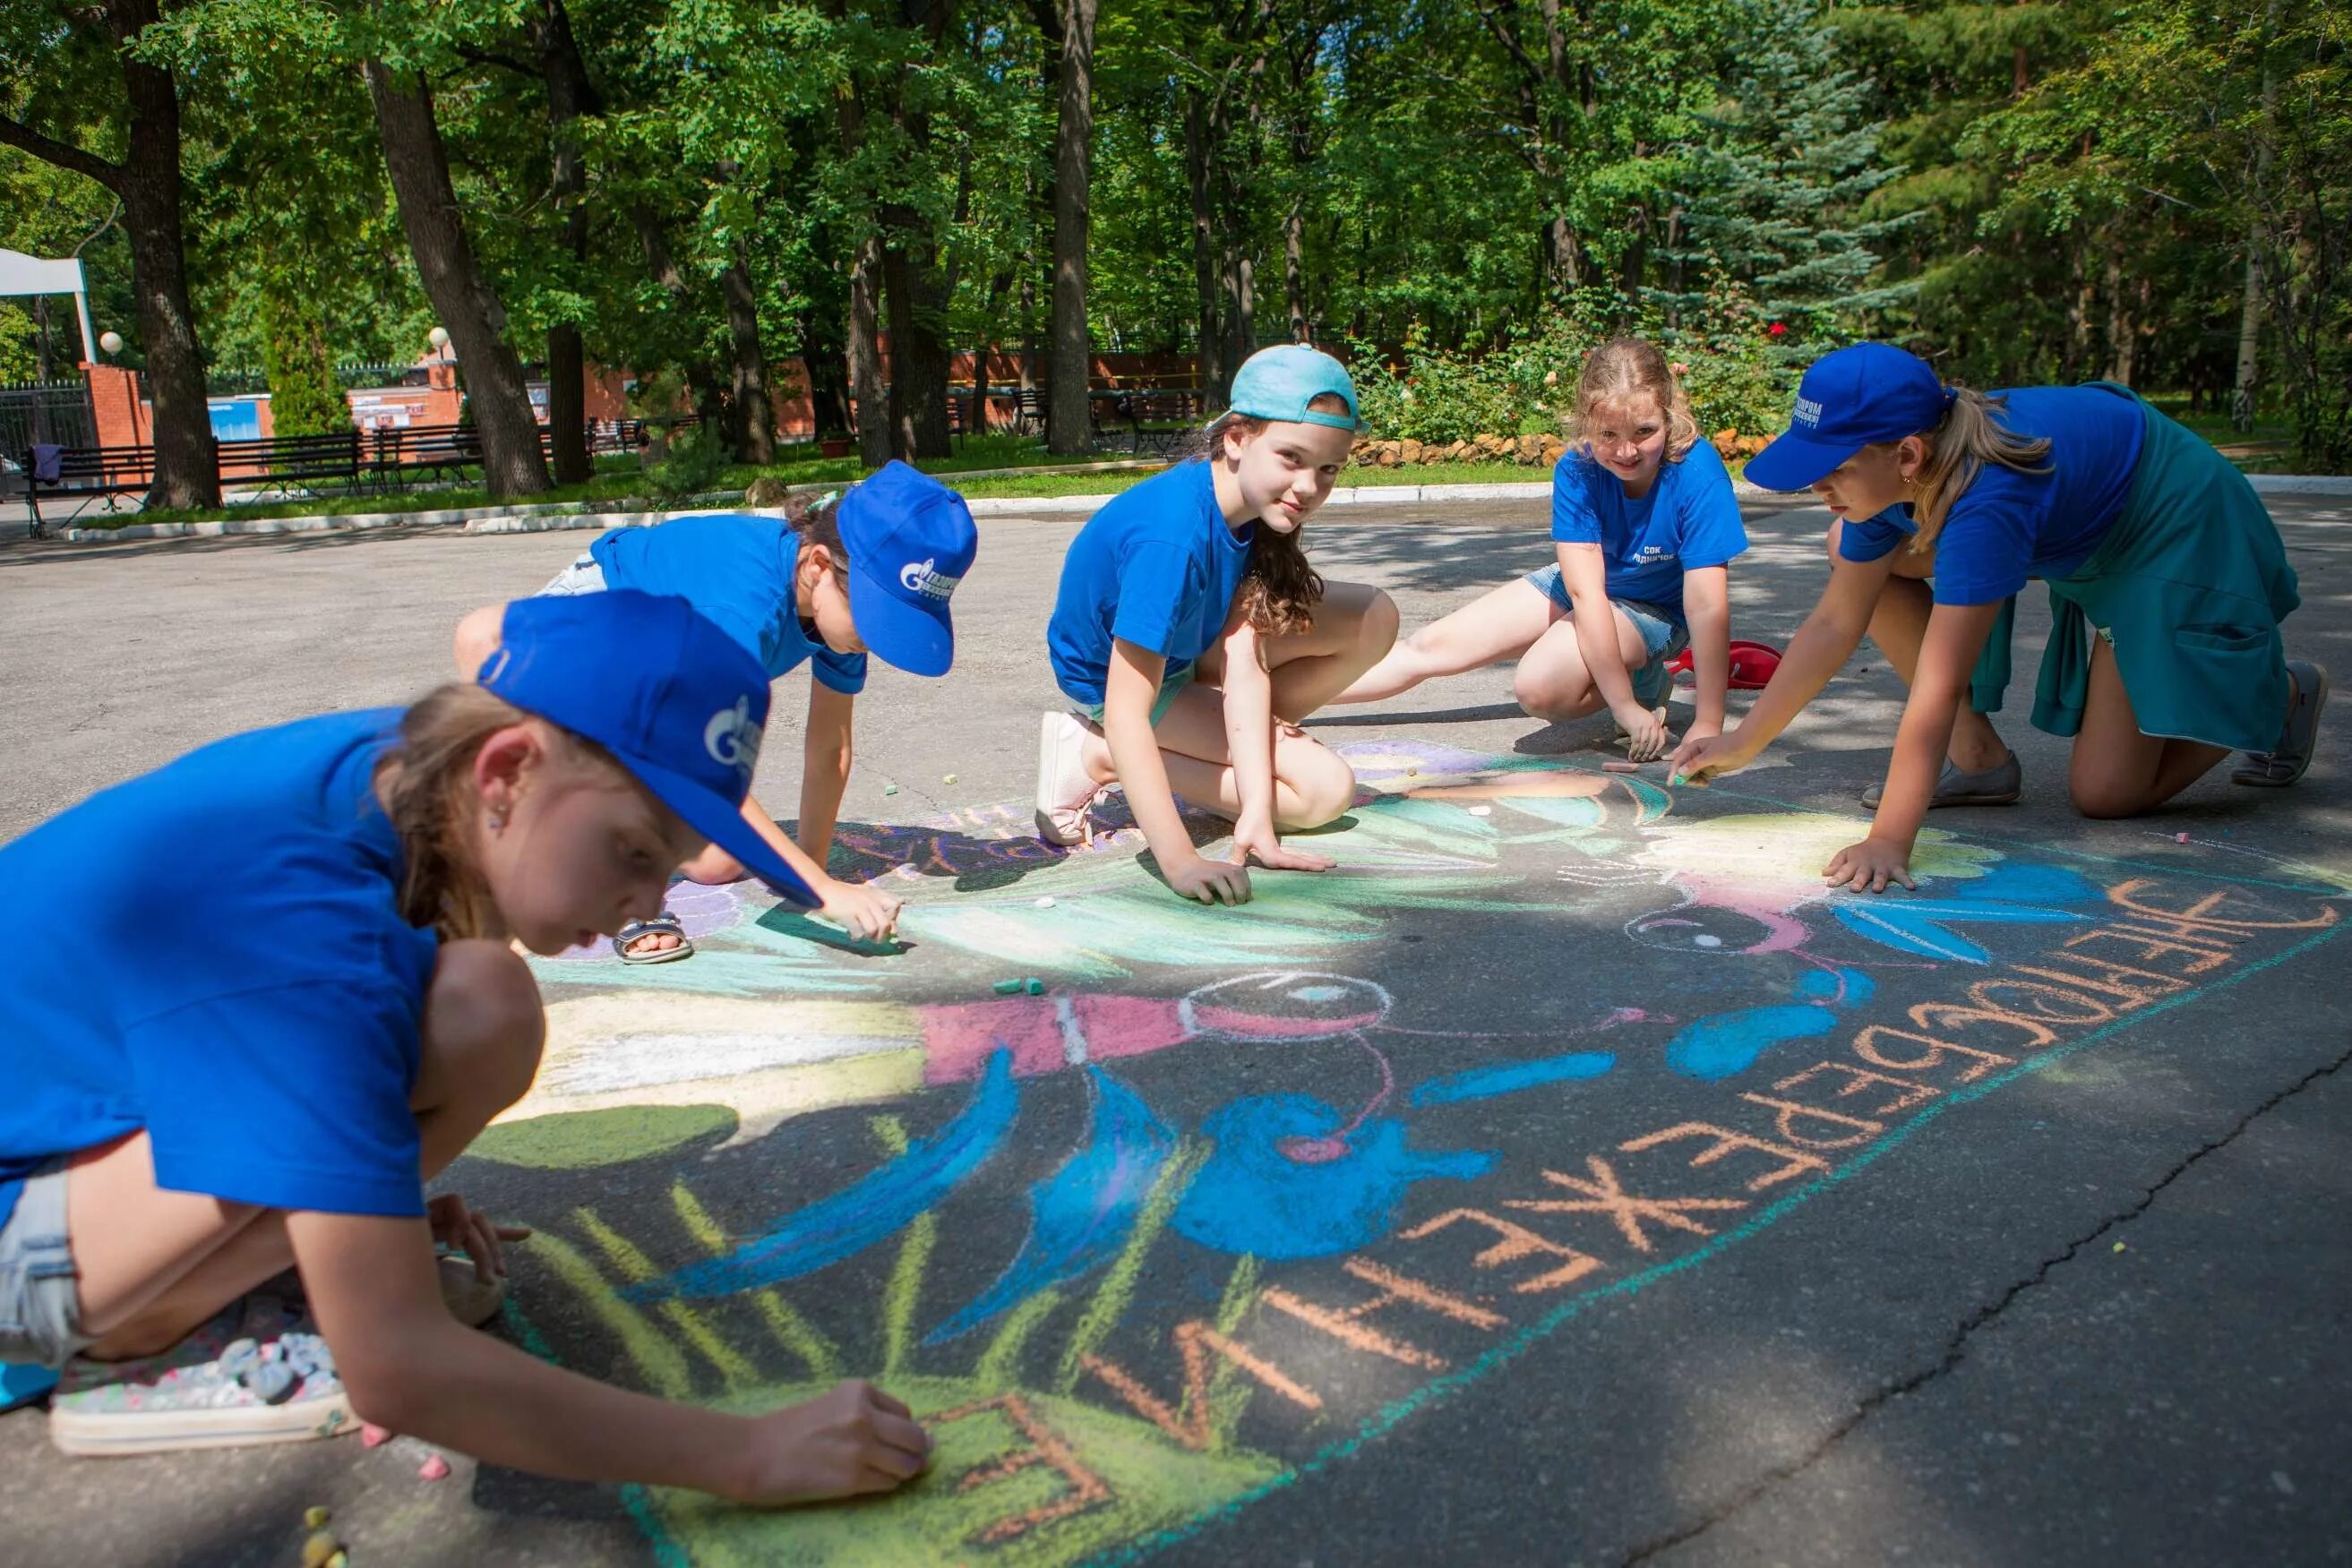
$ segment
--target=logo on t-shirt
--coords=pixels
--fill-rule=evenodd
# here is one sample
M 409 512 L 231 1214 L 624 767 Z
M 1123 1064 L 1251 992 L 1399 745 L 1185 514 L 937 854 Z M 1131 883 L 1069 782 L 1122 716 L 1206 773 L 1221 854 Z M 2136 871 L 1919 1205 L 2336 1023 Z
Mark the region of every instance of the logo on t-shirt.
M 960 577 L 939 572 L 934 570 L 934 558 L 919 563 L 908 563 L 899 574 L 902 584 L 908 589 L 936 600 L 947 601 L 960 581 Z
M 1824 410 L 1822 403 L 1816 400 L 1801 397 L 1795 401 L 1793 418 L 1795 423 L 1811 427 L 1817 427 Z
M 754 770 L 762 737 L 762 727 L 751 718 L 749 696 L 743 696 L 732 707 L 715 714 L 706 726 L 703 737 L 707 751 L 717 762 L 738 769 L 747 779 Z

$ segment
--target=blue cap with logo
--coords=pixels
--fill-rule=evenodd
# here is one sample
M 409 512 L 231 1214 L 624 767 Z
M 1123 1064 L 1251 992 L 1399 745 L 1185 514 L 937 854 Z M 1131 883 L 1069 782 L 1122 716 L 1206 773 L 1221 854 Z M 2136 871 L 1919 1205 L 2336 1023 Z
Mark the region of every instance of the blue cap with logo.
M 769 712 L 770 685 L 766 671 L 750 653 L 682 599 L 616 589 L 595 595 L 537 597 L 507 605 L 499 644 L 476 676 L 481 685 L 513 705 L 599 744 L 684 821 L 787 898 L 813 908 L 823 902 L 741 815 Z M 611 657 L 615 647 L 631 650 L 625 661 Z
M 1926 361 L 1890 344 L 1863 343 L 1838 350 L 1813 362 L 1801 381 L 1790 427 L 1747 463 L 1744 476 L 1764 488 L 1778 491 L 1801 490 L 1820 480 L 1864 446 L 1933 431 L 1941 421 L 1951 398 Z
M 1360 423 L 1357 392 L 1346 369 L 1333 357 L 1303 344 L 1287 344 L 1265 349 L 1251 356 L 1234 374 L 1228 405 L 1234 413 L 1268 420 L 1313 423 L 1353 432 Z M 1345 415 L 1310 408 L 1315 397 L 1331 393 L 1345 402 Z
M 873 653 L 898 668 L 928 677 L 946 674 L 954 655 L 949 599 L 976 557 L 977 532 L 968 506 L 960 495 L 902 462 L 893 461 L 851 489 L 837 507 L 836 520 L 848 558 L 850 607 L 859 637 Z

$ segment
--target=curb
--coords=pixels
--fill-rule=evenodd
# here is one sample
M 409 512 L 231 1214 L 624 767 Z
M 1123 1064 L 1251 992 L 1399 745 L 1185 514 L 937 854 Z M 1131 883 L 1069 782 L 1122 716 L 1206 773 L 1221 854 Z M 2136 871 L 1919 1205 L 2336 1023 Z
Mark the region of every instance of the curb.
M 586 510 L 583 503 L 503 506 L 480 508 L 163 524 L 134 524 L 113 529 L 66 528 L 53 537 L 63 542 L 83 544 L 153 539 L 459 526 L 466 534 L 488 535 L 648 527 L 670 518 L 726 513 L 780 516 L 779 508 L 752 508 L 737 502 L 698 505 L 677 510 L 604 512 Z M 1546 498 L 1552 493 L 1549 481 L 1352 486 L 1334 489 L 1327 506 L 1403 505 L 1475 500 L 1518 501 Z M 1034 498 L 981 498 L 968 503 L 975 517 L 1090 514 L 1115 498 L 1110 493 Z M 2352 497 L 2352 476 L 2247 476 L 2256 495 Z M 1752 498 L 1775 495 L 1742 479 L 1733 482 L 1736 494 Z M 1087 468 L 1087 473 L 1151 465 L 1122 463 Z M 24 537 L 22 524 L 0 529 L 0 538 Z M 829 486 L 793 486 L 793 491 L 822 490 Z M 969 474 L 951 477 L 1001 476 Z

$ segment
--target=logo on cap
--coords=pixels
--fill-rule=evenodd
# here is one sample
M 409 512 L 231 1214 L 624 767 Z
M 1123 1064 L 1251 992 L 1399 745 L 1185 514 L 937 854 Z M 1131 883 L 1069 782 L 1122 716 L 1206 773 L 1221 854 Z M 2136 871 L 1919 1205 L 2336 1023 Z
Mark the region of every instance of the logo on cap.
M 1800 396 L 1794 403 L 1793 423 L 1810 427 L 1818 425 L 1824 410 L 1823 404 L 1818 401 Z
M 899 579 L 904 586 L 929 598 L 945 601 L 961 581 L 961 577 L 939 572 L 935 569 L 935 557 L 918 563 L 909 563 L 900 572 Z
M 754 770 L 762 737 L 762 727 L 751 718 L 749 696 L 742 696 L 732 707 L 715 714 L 706 726 L 703 737 L 706 749 L 715 760 L 749 777 Z

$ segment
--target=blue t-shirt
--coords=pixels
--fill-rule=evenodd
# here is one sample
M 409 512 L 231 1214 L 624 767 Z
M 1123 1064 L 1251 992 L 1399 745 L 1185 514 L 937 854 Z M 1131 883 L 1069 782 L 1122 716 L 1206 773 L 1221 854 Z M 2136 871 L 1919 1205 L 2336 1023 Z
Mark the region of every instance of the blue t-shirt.
M 1246 571 L 1257 525 L 1253 522 L 1237 533 L 1226 522 L 1217 503 L 1210 464 L 1193 460 L 1117 496 L 1087 523 L 1068 549 L 1047 633 L 1051 658 L 1059 689 L 1082 704 L 1101 704 L 1115 638 L 1165 655 L 1171 675 L 1188 666 L 1216 643 Z
M 1725 565 L 1744 552 L 1748 545 L 1727 470 L 1712 446 L 1700 440 L 1678 461 L 1663 462 L 1648 493 L 1638 498 L 1629 497 L 1621 479 L 1581 447 L 1572 447 L 1555 466 L 1551 536 L 1556 542 L 1599 544 L 1605 560 L 1605 591 L 1611 600 L 1640 601 L 1665 609 L 1679 622 L 1683 615 L 1683 574 L 1688 570 Z
M 408 1104 L 419 1062 L 421 1009 L 438 952 L 436 936 L 405 924 L 396 907 L 404 862 L 399 840 L 372 794 L 372 768 L 396 734 L 398 709 L 331 715 L 228 738 L 89 799 L 0 850 L 0 905 L 37 919 L 54 938 L 7 965 L 0 992 L 0 1218 L 14 1211 L 24 1179 L 46 1162 L 145 1128 L 161 1186 L 284 1209 L 415 1217 L 424 1213 L 418 1131 Z
M 723 514 L 677 518 L 653 527 L 608 530 L 589 549 L 603 569 L 607 585 L 683 598 L 756 656 L 773 680 L 809 660 L 814 678 L 834 691 L 853 695 L 862 691 L 867 670 L 866 653 L 839 653 L 803 631 L 793 581 L 801 536 L 779 519 L 747 514 Z
M 1950 507 L 1935 547 L 1933 586 L 1936 603 L 1972 606 L 1998 602 L 2020 591 L 2030 577 L 2062 578 L 2071 574 L 2092 556 L 2124 507 L 2145 435 L 2145 418 L 2137 400 L 2095 387 L 2018 389 L 1991 394 L 2008 400 L 1996 417 L 2014 435 L 2049 440 L 2053 445 L 2039 475 L 1987 463 Z M 1916 531 L 1907 503 L 1865 521 L 1847 521 L 1840 535 L 1839 554 L 1862 562 L 1880 559 Z

